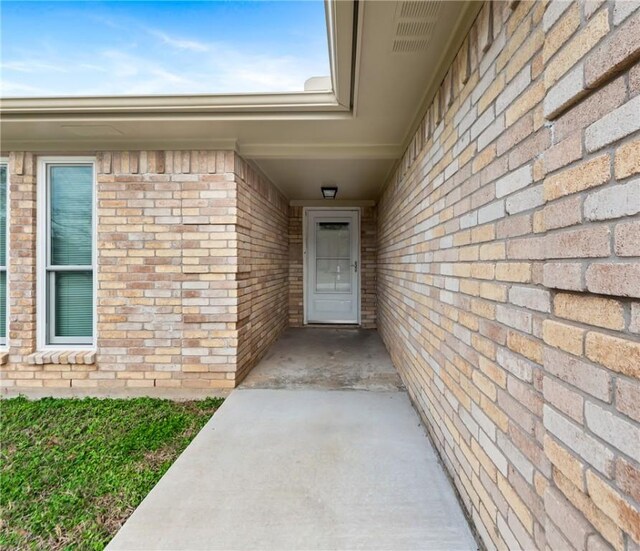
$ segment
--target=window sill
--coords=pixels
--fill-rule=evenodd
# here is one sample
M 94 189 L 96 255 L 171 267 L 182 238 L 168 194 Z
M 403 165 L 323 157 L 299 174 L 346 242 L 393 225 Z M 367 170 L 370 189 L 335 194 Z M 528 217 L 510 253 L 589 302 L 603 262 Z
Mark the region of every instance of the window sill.
M 63 350 L 51 350 L 39 351 L 27 356 L 27 362 L 32 365 L 59 364 L 91 365 L 95 364 L 96 351 L 91 349 L 79 350 Z

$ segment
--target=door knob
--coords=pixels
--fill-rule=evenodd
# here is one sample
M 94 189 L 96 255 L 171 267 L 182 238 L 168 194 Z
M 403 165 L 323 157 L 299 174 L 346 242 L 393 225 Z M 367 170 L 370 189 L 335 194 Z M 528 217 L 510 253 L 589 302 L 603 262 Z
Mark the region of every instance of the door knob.
M 353 267 L 355 272 L 357 273 L 358 269 L 358 263 L 356 260 L 353 265 L 352 263 L 352 267 Z

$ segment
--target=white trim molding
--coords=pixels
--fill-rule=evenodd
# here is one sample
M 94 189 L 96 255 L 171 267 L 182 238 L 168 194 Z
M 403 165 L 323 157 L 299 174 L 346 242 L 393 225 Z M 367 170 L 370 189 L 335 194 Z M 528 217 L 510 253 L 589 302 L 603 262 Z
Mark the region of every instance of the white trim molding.
M 48 156 L 38 158 L 37 177 L 37 229 L 36 242 L 37 258 L 36 306 L 37 324 L 37 351 L 56 350 L 90 350 L 95 349 L 97 338 L 97 286 L 98 282 L 97 249 L 97 193 L 96 160 L 95 156 Z M 52 165 L 73 165 L 90 164 L 92 168 L 92 261 L 93 283 L 93 321 L 92 336 L 89 342 L 68 342 L 50 343 L 48 337 L 49 326 L 47 283 L 47 262 L 49 203 L 47 180 L 48 174 L 48 167 Z

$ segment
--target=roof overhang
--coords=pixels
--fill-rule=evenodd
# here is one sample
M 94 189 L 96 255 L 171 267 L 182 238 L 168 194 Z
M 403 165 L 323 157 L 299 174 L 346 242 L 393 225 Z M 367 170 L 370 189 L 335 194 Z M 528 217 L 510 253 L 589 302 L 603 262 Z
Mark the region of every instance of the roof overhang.
M 320 116 L 342 115 L 349 114 L 352 110 L 354 75 L 355 42 L 358 5 L 357 0 L 325 0 L 325 7 L 332 89 L 325 91 L 314 91 L 273 93 L 188 95 L 109 96 L 14 98 L 0 98 L 0 113 L 4 120 L 38 120 L 61 121 L 81 119 L 85 121 L 97 120 L 110 121 L 139 119 L 152 120 L 189 120 L 193 117 L 203 120 L 249 116 L 253 119 L 269 118 L 275 114 L 280 118 L 289 118 L 316 113 Z
M 102 150 L 185 149 L 234 149 L 264 172 L 291 201 L 318 199 L 321 186 L 330 183 L 340 186 L 341 200 L 375 200 L 412 137 L 482 4 L 473 0 L 325 0 L 332 89 L 298 93 L 227 95 L 118 97 L 18 98 L 0 100 L 2 151 L 30 151 L 46 154 L 86 154 Z M 396 47 L 408 40 L 402 28 L 423 28 L 427 34 L 410 38 L 421 47 L 409 50 Z

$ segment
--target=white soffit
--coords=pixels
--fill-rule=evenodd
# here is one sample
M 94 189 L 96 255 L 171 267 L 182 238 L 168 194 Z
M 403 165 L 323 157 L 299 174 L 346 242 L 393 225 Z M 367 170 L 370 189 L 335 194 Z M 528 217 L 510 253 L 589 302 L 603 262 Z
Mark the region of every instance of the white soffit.
M 321 186 L 338 186 L 338 199 L 347 200 L 372 199 L 370 191 L 382 177 L 386 176 L 394 164 L 395 159 L 346 158 L 340 159 L 262 159 L 256 163 L 260 168 L 272 181 L 277 182 L 280 189 L 288 198 L 302 200 L 321 199 Z

